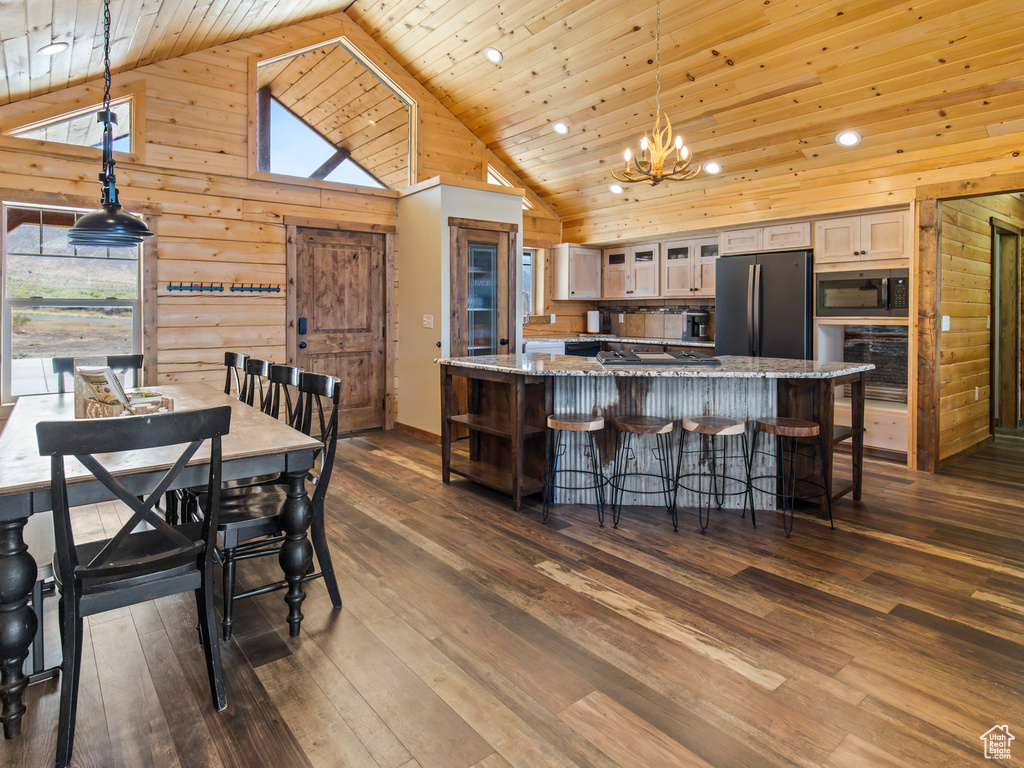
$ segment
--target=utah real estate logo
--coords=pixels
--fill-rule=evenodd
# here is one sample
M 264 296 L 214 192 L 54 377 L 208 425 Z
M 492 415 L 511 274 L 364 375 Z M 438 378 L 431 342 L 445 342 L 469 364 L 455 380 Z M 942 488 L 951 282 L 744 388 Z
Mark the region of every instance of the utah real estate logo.
M 979 738 L 984 741 L 984 755 L 986 759 L 1007 760 L 1011 758 L 1011 743 L 1015 737 L 1010 733 L 1007 725 L 999 725 L 992 728 Z

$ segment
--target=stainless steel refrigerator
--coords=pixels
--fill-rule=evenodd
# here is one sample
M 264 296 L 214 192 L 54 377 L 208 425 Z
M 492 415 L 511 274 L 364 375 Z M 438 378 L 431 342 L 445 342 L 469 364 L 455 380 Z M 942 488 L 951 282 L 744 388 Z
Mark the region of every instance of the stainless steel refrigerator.
M 803 359 L 811 359 L 813 355 L 812 334 L 812 254 L 809 250 L 719 257 L 716 264 L 715 321 L 715 354 Z

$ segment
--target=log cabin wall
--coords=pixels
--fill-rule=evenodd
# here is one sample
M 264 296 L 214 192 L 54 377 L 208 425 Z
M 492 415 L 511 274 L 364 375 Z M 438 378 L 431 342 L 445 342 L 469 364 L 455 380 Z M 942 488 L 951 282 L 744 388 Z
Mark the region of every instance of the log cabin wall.
M 223 351 L 236 350 L 277 361 L 286 359 L 286 293 L 224 294 L 168 293 L 167 284 L 177 282 L 285 284 L 286 277 L 286 218 L 329 224 L 348 223 L 393 230 L 397 224 L 397 192 L 277 177 L 271 180 L 249 178 L 251 61 L 345 35 L 418 102 L 417 181 L 441 174 L 484 181 L 488 162 L 514 184 L 524 186 L 515 175 L 345 14 L 336 14 L 114 75 L 114 96 L 122 89 L 136 93 L 142 145 L 129 162 L 118 154 L 116 171 L 122 202 L 128 211 L 159 211 L 157 253 L 155 327 L 146 326 L 157 382 L 223 381 Z M 15 202 L 94 207 L 98 202 L 99 151 L 4 137 L 0 141 L 0 188 L 21 191 Z M 0 106 L 0 128 L 6 129 L 101 101 L 103 84 L 95 82 Z M 531 191 L 526 192 L 533 207 L 524 217 L 524 241 L 550 245 L 560 240 L 559 218 Z
M 991 434 L 991 331 L 988 325 L 992 304 L 992 241 L 990 220 L 994 215 L 1018 227 L 1024 227 L 1024 202 L 1018 195 L 992 195 L 983 197 L 948 200 L 941 202 L 941 316 L 949 318 L 949 330 L 942 330 L 939 335 L 940 357 L 939 461 L 941 465 L 987 442 Z

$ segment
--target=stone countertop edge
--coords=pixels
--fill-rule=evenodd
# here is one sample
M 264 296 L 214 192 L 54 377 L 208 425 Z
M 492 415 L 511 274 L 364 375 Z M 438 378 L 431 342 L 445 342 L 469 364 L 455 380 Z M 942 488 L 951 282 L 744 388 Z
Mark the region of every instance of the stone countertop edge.
M 537 354 L 522 353 L 514 355 L 486 356 L 455 358 L 438 358 L 433 362 L 464 368 L 532 376 L 622 376 L 645 377 L 722 378 L 829 379 L 872 370 L 875 364 L 860 364 L 840 362 L 810 361 L 776 358 L 758 358 L 738 356 L 718 356 L 721 366 L 693 365 L 603 365 L 593 358 L 541 353 Z
M 570 336 L 529 336 L 523 338 L 523 342 L 571 342 L 604 341 L 621 343 L 705 347 L 714 347 L 715 343 L 713 340 L 693 340 L 673 338 L 658 338 L 624 337 L 607 334 L 592 334 L 594 335 Z

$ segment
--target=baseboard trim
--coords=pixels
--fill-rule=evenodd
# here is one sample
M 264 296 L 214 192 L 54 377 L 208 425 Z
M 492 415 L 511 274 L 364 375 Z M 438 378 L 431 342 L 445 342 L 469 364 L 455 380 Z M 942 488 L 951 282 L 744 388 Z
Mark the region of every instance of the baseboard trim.
M 395 421 L 395 430 L 403 434 L 434 444 L 441 444 L 441 435 Z

